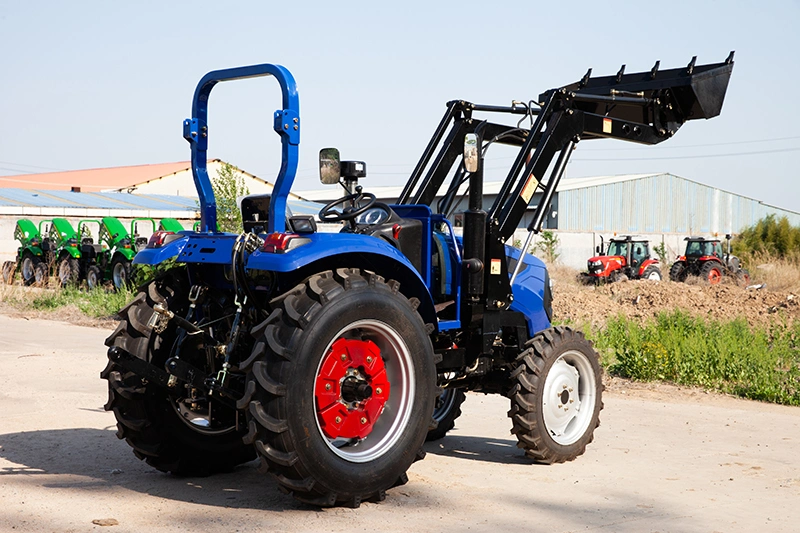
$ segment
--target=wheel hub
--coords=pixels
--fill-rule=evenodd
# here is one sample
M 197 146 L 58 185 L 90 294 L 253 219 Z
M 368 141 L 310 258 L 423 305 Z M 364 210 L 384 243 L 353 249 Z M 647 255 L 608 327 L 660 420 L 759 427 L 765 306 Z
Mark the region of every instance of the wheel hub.
M 579 393 L 580 375 L 576 368 L 560 358 L 552 367 L 546 381 L 546 385 L 544 393 L 543 410 L 544 420 L 551 435 L 556 438 L 561 437 L 566 433 L 571 422 L 580 414 L 581 404 Z
M 377 345 L 370 340 L 348 339 L 340 338 L 335 341 L 324 357 L 315 384 L 315 398 L 318 421 L 323 432 L 328 438 L 363 439 L 369 435 L 382 412 L 390 394 L 390 384 L 387 377 L 385 365 Z

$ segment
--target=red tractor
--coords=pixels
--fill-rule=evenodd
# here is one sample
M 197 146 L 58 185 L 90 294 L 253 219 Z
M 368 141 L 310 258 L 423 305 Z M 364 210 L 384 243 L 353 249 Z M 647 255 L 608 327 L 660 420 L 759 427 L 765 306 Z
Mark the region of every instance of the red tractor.
M 739 283 L 748 284 L 750 279 L 749 272 L 741 267 L 740 259 L 732 254 L 730 245 L 731 235 L 726 235 L 727 247 L 727 252 L 723 252 L 720 239 L 707 239 L 703 237 L 686 237 L 687 244 L 684 255 L 679 256 L 670 269 L 670 280 L 683 283 L 690 276 L 696 276 L 708 284 L 714 285 L 721 282 L 723 276 L 731 277 Z
M 603 254 L 603 242 L 595 249 L 598 255 L 588 260 L 588 272 L 581 275 L 586 283 L 613 282 L 625 279 L 644 279 L 660 281 L 662 277 L 658 260 L 650 256 L 649 241 L 642 238 L 628 235 L 610 239 L 607 251 Z

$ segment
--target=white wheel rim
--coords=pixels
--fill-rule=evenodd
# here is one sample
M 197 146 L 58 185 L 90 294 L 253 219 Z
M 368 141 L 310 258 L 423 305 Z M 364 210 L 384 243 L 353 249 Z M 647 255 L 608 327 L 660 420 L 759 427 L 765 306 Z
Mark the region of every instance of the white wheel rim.
M 404 433 L 412 413 L 415 396 L 414 367 L 410 352 L 405 342 L 393 328 L 384 322 L 372 319 L 368 319 L 355 322 L 340 330 L 327 345 L 321 357 L 314 375 L 319 375 L 322 363 L 331 347 L 336 340 L 355 330 L 359 330 L 362 339 L 370 340 L 378 346 L 385 365 L 387 377 L 391 386 L 391 392 L 382 412 L 369 435 L 363 439 L 332 439 L 326 436 L 322 429 L 317 412 L 317 406 L 314 404 L 314 417 L 319 434 L 332 452 L 343 459 L 355 463 L 364 463 L 373 461 L 391 450 Z
M 661 280 L 661 276 L 660 275 L 657 271 L 654 271 L 650 273 L 648 277 L 649 280 L 657 281 Z
M 22 263 L 22 275 L 24 280 L 28 280 L 34 277 L 34 272 L 33 261 L 29 258 L 25 258 Z
M 59 265 L 59 278 L 62 284 L 68 283 L 70 277 L 71 269 L 68 260 L 63 260 Z
M 438 422 L 444 419 L 450 411 L 455 403 L 457 393 L 457 389 L 445 389 L 443 393 L 436 399 L 436 406 L 433 413 L 433 419 Z
M 112 273 L 114 284 L 116 288 L 122 288 L 126 281 L 125 269 L 123 263 L 116 263 L 113 269 L 113 273 Z
M 573 445 L 584 435 L 592 420 L 597 398 L 597 389 L 595 372 L 586 355 L 576 350 L 571 350 L 563 354 L 555 361 L 547 375 L 543 390 L 542 410 L 544 422 L 549 435 L 558 445 Z

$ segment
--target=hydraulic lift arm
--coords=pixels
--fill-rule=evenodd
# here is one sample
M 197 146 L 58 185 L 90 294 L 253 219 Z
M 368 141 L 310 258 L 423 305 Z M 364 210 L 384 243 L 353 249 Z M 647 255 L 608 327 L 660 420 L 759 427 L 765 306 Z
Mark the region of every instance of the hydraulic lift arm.
M 464 294 L 472 303 L 488 310 L 507 308 L 513 299 L 504 245 L 519 225 L 535 194 L 540 194 L 529 228 L 529 237 L 539 232 L 572 151 L 580 140 L 607 138 L 652 145 L 671 138 L 685 121 L 717 116 L 721 110 L 733 66 L 733 51 L 723 63 L 696 65 L 694 57 L 684 68 L 660 70 L 658 61 L 650 71 L 625 74 L 625 65 L 613 76 L 591 77 L 591 68 L 579 82 L 544 92 L 538 99 L 539 110 L 517 103 L 509 107 L 481 105 L 463 101 L 452 101 L 398 200 L 400 204 L 431 204 L 462 152 L 466 134 L 477 134 L 484 145 L 495 142 L 519 147 L 519 151 L 488 214 L 482 211 L 482 160 L 476 172 L 466 173 L 462 163 L 453 175 L 450 190 L 455 191 L 469 173 L 470 200 L 464 227 L 464 262 L 467 269 L 463 284 Z M 474 118 L 474 112 L 481 112 L 536 116 L 530 128 L 513 127 Z M 448 212 L 456 195 L 450 193 L 438 206 L 440 212 Z

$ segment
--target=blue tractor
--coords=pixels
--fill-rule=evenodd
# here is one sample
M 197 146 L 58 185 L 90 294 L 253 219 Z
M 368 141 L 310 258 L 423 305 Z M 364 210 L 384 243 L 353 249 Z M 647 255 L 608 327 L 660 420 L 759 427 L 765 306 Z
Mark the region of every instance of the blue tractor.
M 314 217 L 291 215 L 286 204 L 297 167 L 301 125 L 296 81 L 285 67 L 267 64 L 209 72 L 198 84 L 183 132 L 191 146 L 193 171 L 203 217 L 198 231 L 157 231 L 133 262 L 159 272 L 119 314 L 120 324 L 107 340 L 109 364 L 101 375 L 109 384 L 107 409 L 115 412 L 119 432 L 140 458 L 159 470 L 182 475 L 211 475 L 259 457 L 284 491 L 318 506 L 358 506 L 361 501 L 382 501 L 387 490 L 407 482 L 406 470 L 424 455 L 423 442 L 441 437 L 452 428 L 467 390 L 501 394 L 509 398 L 512 431 L 527 456 L 539 463 L 567 462 L 582 454 L 599 422 L 603 389 L 598 354 L 579 331 L 553 325 L 548 271 L 540 260 L 507 245 L 530 205 L 535 205 L 524 250 L 541 227 L 570 155 L 579 141 L 608 138 L 653 145 L 670 138 L 686 120 L 715 117 L 720 112 L 733 65 L 732 54 L 722 63 L 674 69 L 625 74 L 624 67 L 614 76 L 591 77 L 591 70 L 577 83 L 549 90 L 530 102 L 501 106 L 452 101 L 396 203 L 387 206 L 357 184 L 366 174 L 365 162 L 341 160 L 335 148 L 319 152 L 322 183 L 343 185 L 346 194 L 320 210 L 321 221 L 342 223 L 339 233 L 318 233 Z M 270 75 L 281 85 L 283 107 L 275 112 L 273 127 L 282 141 L 282 162 L 272 195 L 249 196 L 241 202 L 245 232 L 239 235 L 217 232 L 215 200 L 206 166 L 208 141 L 207 106 L 211 89 L 219 82 Z M 489 211 L 483 209 L 483 158 L 495 142 L 518 149 L 503 186 Z M 468 186 L 469 204 L 463 214 L 463 236 L 450 225 L 457 198 Z

